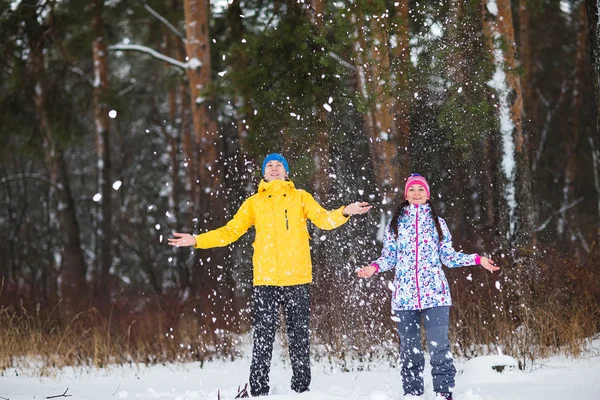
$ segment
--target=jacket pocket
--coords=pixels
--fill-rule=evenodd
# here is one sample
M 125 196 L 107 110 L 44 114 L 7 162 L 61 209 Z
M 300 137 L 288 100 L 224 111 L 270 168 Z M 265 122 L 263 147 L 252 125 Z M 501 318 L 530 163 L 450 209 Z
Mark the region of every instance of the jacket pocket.
M 436 272 L 436 280 L 438 284 L 439 289 L 440 289 L 442 294 L 446 294 L 447 290 L 445 282 L 445 276 L 442 271 L 438 270 Z

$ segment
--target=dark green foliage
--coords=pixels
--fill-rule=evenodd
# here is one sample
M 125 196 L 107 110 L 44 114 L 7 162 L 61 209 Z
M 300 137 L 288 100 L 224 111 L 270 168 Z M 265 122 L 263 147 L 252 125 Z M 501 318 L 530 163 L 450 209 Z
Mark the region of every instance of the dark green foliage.
M 268 151 L 269 146 L 297 153 L 312 138 L 315 131 L 324 128 L 319 122 L 319 114 L 322 104 L 326 102 L 329 96 L 334 96 L 341 88 L 340 80 L 335 75 L 341 73 L 340 68 L 327 53 L 329 47 L 326 41 L 317 34 L 307 18 L 301 15 L 285 15 L 276 28 L 270 29 L 259 35 L 248 35 L 245 43 L 236 43 L 231 51 L 238 51 L 247 63 L 231 73 L 232 84 L 246 100 L 242 112 L 248 116 L 248 124 L 253 135 L 251 141 L 253 151 L 258 155 Z

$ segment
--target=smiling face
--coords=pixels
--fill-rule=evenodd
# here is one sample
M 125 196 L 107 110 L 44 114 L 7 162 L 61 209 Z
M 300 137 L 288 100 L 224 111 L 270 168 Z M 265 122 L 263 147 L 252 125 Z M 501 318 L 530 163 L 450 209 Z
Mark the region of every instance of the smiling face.
M 264 181 L 268 182 L 274 180 L 285 180 L 287 177 L 287 173 L 284 166 L 281 162 L 273 160 L 268 162 L 265 167 Z
M 423 185 L 417 184 L 412 184 L 408 189 L 406 196 L 407 199 L 410 204 L 424 204 L 428 201 L 427 193 Z

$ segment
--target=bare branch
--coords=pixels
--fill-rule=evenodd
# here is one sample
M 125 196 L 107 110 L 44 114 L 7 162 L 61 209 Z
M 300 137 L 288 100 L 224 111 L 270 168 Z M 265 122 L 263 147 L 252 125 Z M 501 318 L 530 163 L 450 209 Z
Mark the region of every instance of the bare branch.
M 46 399 L 56 398 L 61 397 L 70 397 L 73 395 L 68 395 L 66 394 L 69 388 L 67 388 L 63 394 L 51 396 L 47 396 Z
M 0 184 L 9 182 L 14 181 L 26 179 L 33 179 L 42 181 L 49 184 L 53 187 L 58 190 L 62 190 L 62 188 L 53 182 L 46 176 L 41 174 L 33 173 L 23 173 L 21 174 L 13 175 L 5 177 L 0 179 Z
M 330 56 L 339 62 L 344 66 L 349 69 L 353 71 L 357 71 L 357 67 L 352 64 L 348 62 L 338 55 L 330 51 L 328 54 Z
M 566 205 L 558 210 L 554 212 L 537 228 L 536 227 L 536 232 L 543 231 L 550 222 L 554 216 L 562 214 L 571 208 L 578 204 L 585 199 L 585 195 Z
M 134 88 L 139 85 L 136 83 L 134 83 L 121 90 L 117 93 L 117 97 L 121 97 L 123 95 L 134 89 Z
M 146 46 L 138 45 L 122 44 L 114 45 L 108 46 L 108 50 L 137 51 L 146 53 L 156 58 L 176 66 L 185 70 L 189 68 L 194 69 L 199 68 L 203 65 L 197 58 L 193 58 L 188 61 L 184 63 L 173 58 L 167 56 L 158 52 L 153 49 Z
M 167 20 L 151 8 L 148 4 L 144 4 L 144 8 L 151 14 L 164 24 L 185 44 L 186 40 L 184 36 Z
M 70 70 L 73 72 L 82 77 L 93 87 L 94 87 L 94 84 L 92 80 L 86 75 L 84 71 L 77 67 L 71 65 Z
M 113 396 L 116 394 L 120 387 L 120 384 L 119 384 L 116 390 L 114 390 L 116 391 L 112 393 L 112 397 Z
M 559 98 L 555 104 L 553 108 L 546 113 L 546 118 L 543 126 L 540 140 L 536 154 L 532 163 L 531 168 L 532 172 L 536 171 L 539 164 L 549 129 L 550 129 L 550 124 L 555 113 L 563 102 L 564 96 L 567 90 L 569 83 L 568 81 L 563 81 L 561 88 L 561 92 Z M 538 88 L 536 91 L 541 101 L 548 107 L 550 106 L 550 103 L 546 100 Z

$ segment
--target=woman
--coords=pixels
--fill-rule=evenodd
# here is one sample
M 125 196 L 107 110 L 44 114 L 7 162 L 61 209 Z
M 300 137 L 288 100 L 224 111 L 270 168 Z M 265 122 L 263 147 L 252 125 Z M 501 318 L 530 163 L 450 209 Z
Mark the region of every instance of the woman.
M 489 271 L 498 270 L 493 261 L 477 254 L 464 254 L 454 250 L 446 222 L 438 216 L 430 202 L 430 188 L 425 178 L 417 174 L 412 174 L 405 183 L 405 202 L 398 207 L 392 219 L 386 228 L 381 257 L 369 265 L 356 272 L 359 277 L 368 278 L 379 272 L 395 269 L 394 292 L 392 299 L 392 310 L 397 318 L 397 325 L 400 338 L 401 373 L 405 395 L 420 396 L 424 393 L 423 371 L 424 367 L 424 358 L 421 346 L 421 318 L 423 318 L 431 361 L 434 390 L 438 396 L 446 400 L 452 400 L 452 390 L 456 371 L 453 363 L 448 335 L 449 313 L 451 302 L 449 285 L 442 269 L 442 264 L 451 268 L 479 264 Z

